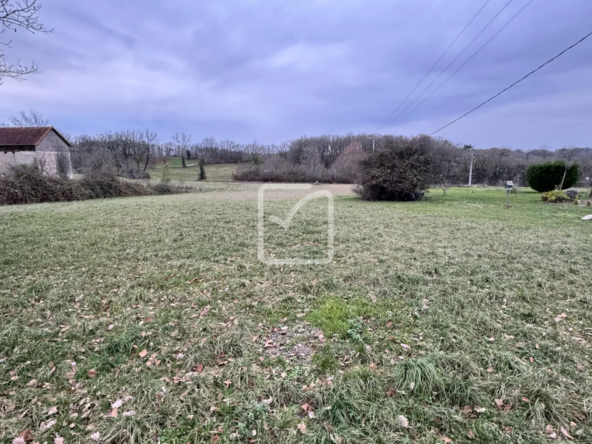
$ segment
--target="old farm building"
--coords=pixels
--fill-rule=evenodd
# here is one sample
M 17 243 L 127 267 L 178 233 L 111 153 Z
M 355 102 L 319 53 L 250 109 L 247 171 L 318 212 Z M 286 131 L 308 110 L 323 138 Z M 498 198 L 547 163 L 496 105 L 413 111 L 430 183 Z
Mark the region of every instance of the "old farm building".
M 41 171 L 48 176 L 66 176 L 71 178 L 73 174 L 70 153 L 70 143 L 57 131 L 52 127 L 0 127 L 0 175 L 5 174 L 10 165 L 31 164 L 37 164 Z

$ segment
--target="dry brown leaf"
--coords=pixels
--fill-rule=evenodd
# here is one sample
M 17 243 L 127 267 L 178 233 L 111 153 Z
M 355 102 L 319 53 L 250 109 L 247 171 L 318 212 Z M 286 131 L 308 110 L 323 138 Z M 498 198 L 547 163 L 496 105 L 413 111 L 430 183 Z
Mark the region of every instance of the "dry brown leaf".
M 388 327 L 386 328 L 391 328 L 393 326 L 393 322 L 389 320 L 386 325 Z
M 503 400 L 499 399 L 495 399 L 494 402 L 497 408 L 502 409 L 504 408 L 504 404 Z
M 31 431 L 30 429 L 25 429 L 18 434 L 18 437 L 23 439 L 25 443 L 26 442 L 29 442 L 34 440 L 34 436 Z
M 297 427 L 300 432 L 305 435 L 307 434 L 307 428 L 305 423 L 303 422 L 301 422 Z
M 554 431 L 553 426 L 549 424 L 544 429 L 545 434 L 549 435 L 553 433 Z
M 54 444 L 64 444 L 64 438 L 57 436 L 56 437 L 54 440 Z
M 308 403 L 306 403 L 301 406 L 301 407 L 304 412 L 306 412 L 310 407 Z
M 370 363 L 369 366 L 370 369 L 375 370 L 377 369 L 377 365 L 374 363 Z
M 140 357 L 144 358 L 147 354 L 148 353 L 146 349 L 142 350 L 139 354 Z
M 470 430 L 467 432 L 467 436 L 470 438 L 474 438 L 475 436 L 473 431 L 471 430 Z
M 94 378 L 96 375 L 96 370 L 94 369 L 90 369 L 87 373 L 90 378 Z
M 46 431 L 54 425 L 56 424 L 56 422 L 55 420 L 51 420 L 51 421 L 42 422 L 40 425 L 40 432 L 42 433 Z
M 58 410 L 57 406 L 54 406 L 50 408 L 48 412 L 48 415 L 52 415 L 57 413 L 58 411 Z
M 444 436 L 443 441 L 448 444 L 451 443 L 452 443 L 452 441 L 449 437 L 445 437 Z
M 489 367 L 487 370 L 487 373 L 493 373 L 494 371 L 493 367 Z
M 111 412 L 110 412 L 108 416 L 111 417 L 116 418 L 118 415 L 118 408 L 113 408 Z
M 572 440 L 574 439 L 569 433 L 565 427 L 561 427 L 560 430 L 563 435 L 568 438 Z

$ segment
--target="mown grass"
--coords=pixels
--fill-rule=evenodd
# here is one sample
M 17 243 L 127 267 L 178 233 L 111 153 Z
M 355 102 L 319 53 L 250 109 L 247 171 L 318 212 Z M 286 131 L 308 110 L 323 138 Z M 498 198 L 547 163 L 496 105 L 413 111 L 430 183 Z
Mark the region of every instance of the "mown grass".
M 206 182 L 228 182 L 233 180 L 232 176 L 238 167 L 238 164 L 214 164 L 205 166 L 206 178 Z M 181 158 L 170 158 L 167 163 L 173 167 L 169 169 L 171 179 L 175 181 L 181 180 L 186 181 L 198 181 L 199 173 L 199 167 L 197 166 L 182 168 L 182 163 Z M 158 164 L 150 171 L 151 179 L 160 181 L 164 164 Z M 186 160 L 187 165 L 192 165 L 197 163 L 198 161 L 194 159 Z
M 543 205 L 535 192 L 517 193 L 509 209 L 503 208 L 505 192 L 493 189 L 451 189 L 446 195 L 433 189 L 424 202 L 406 204 L 361 202 L 352 196 L 335 198 L 335 253 L 333 263 L 323 266 L 266 266 L 257 260 L 257 200 L 227 200 L 228 194 L 210 193 L 37 205 L 0 208 L 0 440 L 7 443 L 28 428 L 39 442 L 52 442 L 57 433 L 68 443 L 90 442 L 92 433 L 100 433 L 99 442 L 225 443 L 230 442 L 285 443 L 443 443 L 542 443 L 550 440 L 544 429 L 550 424 L 561 441 L 561 427 L 578 442 L 592 442 L 590 359 L 590 265 L 592 240 L 589 223 L 580 221 L 587 208 Z M 270 255 L 277 257 L 323 257 L 326 240 L 326 202 L 310 201 L 287 230 L 270 223 L 265 236 Z M 266 213 L 284 217 L 296 201 L 276 200 L 266 203 Z M 39 427 L 52 419 L 57 422 L 42 434 Z

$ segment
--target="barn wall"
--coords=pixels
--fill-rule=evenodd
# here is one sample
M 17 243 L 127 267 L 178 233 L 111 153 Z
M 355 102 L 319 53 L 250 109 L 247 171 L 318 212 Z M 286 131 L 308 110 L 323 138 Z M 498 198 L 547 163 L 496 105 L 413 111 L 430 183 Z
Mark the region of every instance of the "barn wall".
M 58 167 L 59 157 L 66 163 L 66 166 L 68 177 L 73 178 L 73 173 L 69 146 L 58 136 L 56 132 L 52 130 L 42 140 L 36 147 L 36 151 L 38 155 L 38 162 L 43 172 L 50 176 L 57 176 L 59 171 Z
M 35 151 L 21 151 L 13 153 L 11 152 L 5 153 L 4 151 L 0 151 L 0 174 L 4 174 L 8 171 L 8 167 L 12 165 L 27 164 L 34 164 L 37 156 Z

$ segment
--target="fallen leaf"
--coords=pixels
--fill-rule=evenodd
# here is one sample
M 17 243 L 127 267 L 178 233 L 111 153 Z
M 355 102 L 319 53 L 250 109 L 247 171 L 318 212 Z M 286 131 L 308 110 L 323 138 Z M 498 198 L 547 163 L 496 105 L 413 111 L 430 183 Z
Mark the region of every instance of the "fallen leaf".
M 113 408 L 111 412 L 110 412 L 108 416 L 111 417 L 116 418 L 118 415 L 118 408 Z
M 370 363 L 369 366 L 370 369 L 375 370 L 377 369 L 377 365 L 374 363 Z
M 402 426 L 402 427 L 407 428 L 409 427 L 409 423 L 408 419 L 404 416 L 403 415 L 399 415 L 397 418 L 398 423 Z
M 400 343 L 402 344 L 400 344 L 403 349 L 408 350 L 410 349 L 410 346 L 406 344 Z
M 503 409 L 504 405 L 504 404 L 503 400 L 499 399 L 495 399 L 494 401 L 496 406 L 500 409 Z
M 301 422 L 297 427 L 300 432 L 305 435 L 307 434 L 307 428 L 305 423 L 303 422 Z
M 389 329 L 390 328 L 393 326 L 393 322 L 389 320 L 386 325 Z
M 473 431 L 469 430 L 467 433 L 467 436 L 470 438 L 474 438 L 474 436 L 475 436 Z
M 18 434 L 18 437 L 23 439 L 24 441 L 22 442 L 29 442 L 34 440 L 34 435 L 32 434 L 30 429 L 25 429 Z
M 54 444 L 64 444 L 64 438 L 57 436 L 54 440 Z
M 123 404 L 123 402 L 120 398 L 110 405 L 114 409 L 121 407 Z
M 570 435 L 565 427 L 561 427 L 560 430 L 563 435 L 568 438 L 573 440 L 574 438 Z
M 99 440 L 101 436 L 100 432 L 96 432 L 92 434 L 90 438 L 95 441 L 98 441 Z
M 13 439 L 12 444 L 25 444 L 25 440 L 21 437 L 16 437 L 18 438 Z
M 139 354 L 139 356 L 143 358 L 144 357 L 146 356 L 148 352 L 147 351 L 145 348 L 144 350 L 142 350 Z
M 203 372 L 204 368 L 204 365 L 202 364 L 198 364 L 195 368 L 194 366 L 195 371 L 197 371 L 199 373 Z
M 545 427 L 544 432 L 545 434 L 549 435 L 553 433 L 554 431 L 553 426 L 549 424 Z
M 50 408 L 48 412 L 48 415 L 52 415 L 58 412 L 58 410 L 57 406 L 54 406 Z
M 391 397 L 395 395 L 396 394 L 396 390 L 393 388 L 389 388 L 386 392 L 386 396 L 389 397 Z
M 534 359 L 535 358 L 531 357 L 529 359 L 531 363 L 534 363 Z
M 54 425 L 56 424 L 56 421 L 54 420 L 50 420 L 52 421 L 42 422 L 40 425 L 40 432 L 42 433 L 46 431 Z
M 304 412 L 306 412 L 310 407 L 308 403 L 306 403 L 301 406 L 301 407 Z
M 94 378 L 96 375 L 96 370 L 94 369 L 90 369 L 87 373 L 90 378 Z
M 477 413 L 484 413 L 486 410 L 487 409 L 482 407 L 476 406 L 475 405 L 474 410 Z
M 446 437 L 445 438 L 444 436 L 443 441 L 448 444 L 452 442 L 452 440 L 450 438 Z
M 494 371 L 493 367 L 491 367 L 487 369 L 487 373 L 493 373 Z
M 555 318 L 554 317 L 555 322 L 559 322 L 566 318 L 567 315 L 564 313 L 562 313 L 559 315 Z
M 520 398 L 522 399 L 522 401 L 526 402 L 530 402 L 530 399 L 525 397 Z
M 126 417 L 130 417 L 134 416 L 135 412 L 136 411 L 127 411 L 123 413 L 123 416 Z
M 489 342 L 494 342 L 495 341 L 495 337 L 491 337 L 489 338 L 488 339 Z

